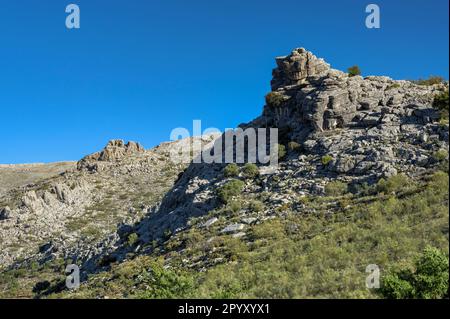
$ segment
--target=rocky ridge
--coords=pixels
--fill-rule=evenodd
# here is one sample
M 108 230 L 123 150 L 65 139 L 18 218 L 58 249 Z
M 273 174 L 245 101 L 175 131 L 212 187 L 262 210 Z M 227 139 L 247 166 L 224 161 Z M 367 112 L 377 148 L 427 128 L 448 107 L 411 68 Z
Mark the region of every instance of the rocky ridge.
M 435 95 L 448 89 L 448 84 L 424 86 L 380 76 L 352 76 L 331 68 L 329 64 L 304 49 L 294 49 L 290 55 L 276 59 L 277 67 L 273 70 L 272 91 L 267 96 L 262 115 L 250 123 L 242 124 L 241 128 L 275 127 L 279 129 L 280 144 L 285 145 L 287 153 L 274 172 L 247 179 L 242 172 L 234 177 L 224 175 L 224 164 L 175 164 L 169 160 L 170 150 L 187 141 L 165 144 L 147 152 L 139 144 L 113 140 L 100 152 L 87 156 L 78 162 L 76 171 L 66 173 L 53 179 L 13 191 L 0 200 L 1 253 L 0 260 L 3 265 L 10 265 L 27 255 L 42 261 L 60 257 L 74 259 L 87 272 L 98 271 L 112 262 L 119 262 L 127 258 L 128 254 L 148 254 L 169 238 L 175 238 L 192 229 L 208 229 L 245 240 L 249 226 L 284 215 L 284 208 L 289 207 L 300 214 L 311 213 L 304 203 L 309 196 L 323 196 L 328 183 L 339 181 L 348 185 L 350 190 L 402 173 L 414 178 L 441 165 L 435 154 L 445 152 L 448 161 L 448 124 L 440 122 L 439 112 L 431 106 Z M 232 220 L 220 217 L 224 204 L 217 196 L 217 190 L 234 179 L 242 180 L 244 186 L 241 192 L 244 207 L 251 205 L 253 201 L 260 201 L 261 207 L 252 211 L 238 207 Z M 209 260 L 197 262 L 185 260 L 186 266 L 202 270 L 210 264 Z M 28 250 L 15 250 L 16 238 L 33 243 Z M 94 229 L 105 229 L 101 234 L 90 236 Z M 136 239 L 130 246 L 129 237 L 135 233 Z M 216 138 L 205 137 L 202 141 L 208 143 Z
M 398 81 L 382 76 L 352 76 L 332 68 L 325 62 L 304 49 L 294 49 L 290 55 L 276 59 L 277 67 L 273 71 L 272 92 L 268 94 L 262 115 L 250 123 L 240 125 L 241 128 L 275 127 L 279 129 L 280 145 L 298 145 L 298 149 L 290 151 L 274 173 L 262 176 L 260 183 L 247 182 L 244 193 L 256 195 L 264 192 L 269 193 L 265 214 L 269 216 L 274 214 L 276 207 L 297 201 L 298 196 L 323 195 L 326 184 L 337 179 L 347 183 L 353 188 L 401 173 L 416 176 L 439 164 L 433 155 L 440 151 L 448 152 L 448 124 L 439 123 L 440 113 L 432 107 L 434 96 L 447 89 L 449 84 L 429 86 L 416 85 L 408 81 Z M 159 209 L 149 218 L 149 222 L 139 227 L 139 234 L 146 240 L 155 239 L 168 229 L 175 231 L 186 226 L 189 218 L 203 216 L 220 206 L 221 202 L 217 199 L 216 190 L 231 179 L 223 175 L 223 165 L 191 164 L 171 192 L 166 195 Z
M 9 266 L 29 260 L 37 260 L 41 262 L 58 258 L 70 259 L 74 256 L 78 259 L 88 259 L 95 254 L 100 254 L 104 247 L 113 247 L 118 238 L 116 231 L 125 225 L 137 223 L 147 212 L 171 187 L 186 164 L 171 161 L 170 152 L 172 148 L 177 148 L 180 144 L 192 142 L 193 138 L 162 144 L 150 150 L 145 150 L 140 144 L 133 142 L 125 143 L 121 140 L 111 140 L 102 151 L 86 156 L 77 163 L 76 168 L 72 168 L 25 185 L 7 190 L 0 200 L 0 268 Z M 211 137 L 205 137 L 202 142 L 209 142 Z

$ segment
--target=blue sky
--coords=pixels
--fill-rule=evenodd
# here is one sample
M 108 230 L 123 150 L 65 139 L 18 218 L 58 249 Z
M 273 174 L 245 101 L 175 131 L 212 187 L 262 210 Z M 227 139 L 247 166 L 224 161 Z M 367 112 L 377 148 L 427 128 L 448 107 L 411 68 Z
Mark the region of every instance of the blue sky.
M 204 127 L 230 128 L 257 117 L 261 113 L 265 95 L 270 89 L 269 84 L 275 56 L 288 54 L 295 47 L 304 47 L 327 60 L 334 67 L 343 70 L 357 63 L 365 75 L 387 75 L 397 79 L 412 79 L 437 74 L 448 78 L 448 0 L 343 1 L 257 0 L 230 0 L 224 1 L 186 0 L 70 0 L 81 8 L 81 30 L 68 30 L 65 26 L 67 0 L 0 0 L 0 97 L 1 141 L 0 163 L 46 162 L 78 159 L 103 147 L 110 138 L 140 141 L 147 148 L 168 140 L 172 129 L 178 127 L 191 128 L 193 119 L 201 119 Z M 381 29 L 365 29 L 365 5 L 375 3 L 381 7 Z

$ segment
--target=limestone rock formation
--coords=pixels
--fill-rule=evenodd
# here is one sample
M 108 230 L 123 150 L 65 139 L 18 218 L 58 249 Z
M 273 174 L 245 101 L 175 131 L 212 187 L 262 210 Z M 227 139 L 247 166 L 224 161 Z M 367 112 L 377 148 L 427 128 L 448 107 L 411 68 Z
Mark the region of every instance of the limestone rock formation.
M 291 141 L 300 144 L 301 154 L 291 151 L 276 171 L 262 178 L 262 185 L 247 184 L 245 194 L 267 192 L 272 193 L 272 213 L 275 206 L 289 203 L 299 194 L 323 194 L 327 183 L 334 180 L 341 180 L 353 187 L 402 173 L 411 176 L 417 176 L 436 165 L 433 154 L 440 149 L 448 150 L 448 124 L 439 123 L 439 112 L 432 107 L 434 96 L 449 88 L 447 83 L 429 86 L 418 85 L 408 81 L 397 81 L 384 76 L 351 76 L 341 71 L 333 69 L 326 62 L 302 48 L 293 50 L 290 55 L 276 59 L 277 67 L 273 72 L 272 91 L 268 94 L 262 115 L 250 123 L 240 125 L 241 128 L 275 127 L 279 129 L 279 143 L 287 146 Z M 221 203 L 217 199 L 216 190 L 227 181 L 222 172 L 224 165 L 191 164 L 172 190 L 144 224 L 139 225 L 138 230 L 142 237 L 152 241 L 168 229 L 173 231 L 184 228 L 189 218 L 201 216 L 218 207 Z M 282 184 L 276 180 L 287 181 Z
M 294 50 L 288 57 L 277 58 L 277 67 L 273 72 L 272 91 L 268 96 L 262 117 L 253 122 L 257 126 L 264 125 L 272 127 L 277 127 L 281 130 L 289 133 L 289 139 L 301 141 L 312 131 L 327 131 L 341 128 L 371 128 L 382 124 L 386 126 L 397 123 L 406 124 L 427 124 L 439 118 L 438 112 L 431 107 L 434 96 L 445 88 L 445 84 L 430 86 L 420 86 L 407 81 L 396 81 L 384 76 L 369 76 L 365 78 L 358 76 L 350 76 L 343 72 L 330 68 L 328 64 L 321 59 L 316 58 L 312 53 L 302 48 Z
M 94 170 L 99 168 L 98 162 L 116 162 L 121 160 L 125 157 L 146 152 L 141 144 L 134 142 L 130 141 L 125 144 L 123 140 L 110 140 L 102 151 L 89 155 L 85 157 L 78 162 L 77 167 L 80 170 L 85 169 Z
M 282 87 L 287 87 L 293 85 L 299 85 L 304 83 L 311 77 L 317 77 L 324 76 L 330 69 L 330 65 L 326 63 L 323 59 L 318 58 L 313 54 L 303 48 L 298 48 L 293 50 L 290 55 L 276 58 L 277 68 L 273 70 L 273 78 L 271 82 L 272 90 L 276 90 Z

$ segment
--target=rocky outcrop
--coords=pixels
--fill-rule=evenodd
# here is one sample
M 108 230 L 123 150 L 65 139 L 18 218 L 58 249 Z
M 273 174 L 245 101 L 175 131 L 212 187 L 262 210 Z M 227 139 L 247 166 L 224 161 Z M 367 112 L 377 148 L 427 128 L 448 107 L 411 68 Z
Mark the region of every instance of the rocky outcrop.
M 102 151 L 89 155 L 85 157 L 78 162 L 77 167 L 80 170 L 86 169 L 89 170 L 97 170 L 99 167 L 98 162 L 116 162 L 120 161 L 126 157 L 133 156 L 131 155 L 141 154 L 145 152 L 145 150 L 141 144 L 134 142 L 130 141 L 125 144 L 123 140 L 110 140 Z
M 290 132 L 287 138 L 300 142 L 312 131 L 329 131 L 345 128 L 369 128 L 381 125 L 386 126 L 400 124 L 418 124 L 422 125 L 435 121 L 439 116 L 438 112 L 431 108 L 434 95 L 445 89 L 445 85 L 423 86 L 414 84 L 409 81 L 397 81 L 381 76 L 370 76 L 364 78 L 360 76 L 351 76 L 341 71 L 330 68 L 328 64 L 304 49 L 296 49 L 288 56 L 277 59 L 277 67 L 273 72 L 272 91 L 268 96 L 263 115 L 252 124 L 256 126 L 266 125 L 272 127 L 277 127 L 284 132 Z
M 318 58 L 313 54 L 302 48 L 299 48 L 292 51 L 292 52 L 289 56 L 277 57 L 276 60 L 277 68 L 273 70 L 273 78 L 271 82 L 272 90 L 276 90 L 282 87 L 300 85 L 306 82 L 308 78 L 315 76 L 316 77 L 325 76 L 330 69 L 330 65 L 326 63 L 323 59 Z
M 275 127 L 279 129 L 279 143 L 288 146 L 291 141 L 301 145 L 296 151 L 290 151 L 275 171 L 263 176 L 258 184 L 247 184 L 243 193 L 248 194 L 270 193 L 268 214 L 272 214 L 276 207 L 290 204 L 297 196 L 323 195 L 327 183 L 336 179 L 344 182 L 354 189 L 359 185 L 374 183 L 380 179 L 402 173 L 412 176 L 417 176 L 437 165 L 432 155 L 441 149 L 448 149 L 448 124 L 439 123 L 439 113 L 432 106 L 435 95 L 448 88 L 448 84 L 424 86 L 414 84 L 409 81 L 398 81 L 382 76 L 352 76 L 332 68 L 324 61 L 301 47 L 293 51 L 289 56 L 277 58 L 277 68 L 273 71 L 272 90 L 266 98 L 263 114 L 252 122 L 239 126 L 245 128 Z M 137 229 L 142 239 L 151 240 L 160 237 L 164 230 L 169 229 L 174 232 L 185 228 L 190 218 L 204 215 L 221 205 L 216 196 L 216 190 L 228 180 L 223 174 L 223 165 L 202 164 L 191 164 L 162 202 Z

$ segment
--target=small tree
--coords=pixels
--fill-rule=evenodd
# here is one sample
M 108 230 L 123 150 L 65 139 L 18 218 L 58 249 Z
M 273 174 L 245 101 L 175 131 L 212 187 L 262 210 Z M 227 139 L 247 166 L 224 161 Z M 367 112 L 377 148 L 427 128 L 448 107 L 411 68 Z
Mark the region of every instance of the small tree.
M 380 292 L 385 298 L 394 299 L 416 298 L 421 299 L 438 299 L 448 297 L 449 281 L 449 258 L 442 252 L 436 248 L 431 247 L 427 247 L 415 263 L 415 270 L 407 269 L 403 269 L 389 274 L 382 279 L 382 284 Z
M 360 66 L 355 65 L 353 66 L 352 66 L 348 68 L 348 73 L 350 77 L 354 76 L 361 75 L 361 71 L 359 67 Z

